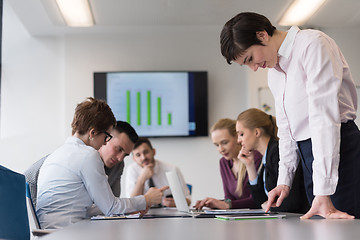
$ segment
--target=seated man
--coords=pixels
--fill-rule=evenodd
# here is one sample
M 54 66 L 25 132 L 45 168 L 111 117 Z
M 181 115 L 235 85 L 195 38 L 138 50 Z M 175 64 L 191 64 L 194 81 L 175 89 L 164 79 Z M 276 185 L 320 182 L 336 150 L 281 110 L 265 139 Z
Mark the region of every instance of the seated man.
M 189 189 L 188 189 L 183 176 L 180 171 L 179 168 L 171 164 L 156 160 L 154 158 L 156 151 L 152 146 L 148 138 L 143 137 L 139 137 L 138 141 L 135 144 L 132 153 L 133 159 L 135 162 L 126 168 L 125 180 L 126 188 L 126 197 L 133 197 L 144 194 L 148 191 L 150 187 L 155 187 L 160 188 L 164 186 L 168 186 L 168 182 L 165 174 L 167 171 L 171 171 L 176 170 L 179 177 L 184 187 L 184 190 L 186 197 L 187 202 L 189 206 L 191 202 Z M 175 203 L 171 195 L 170 189 L 164 192 L 165 197 L 162 201 L 162 205 L 166 207 L 175 207 Z
M 133 129 L 131 125 L 126 122 L 121 121 L 117 121 L 117 124 L 113 131 L 118 134 L 113 134 L 114 136 L 107 144 L 102 146 L 99 151 L 101 158 L 104 163 L 104 168 L 105 172 L 108 177 L 108 182 L 115 197 L 120 197 L 121 189 L 120 185 L 121 177 L 124 167 L 124 162 L 123 160 L 125 156 L 122 156 L 122 152 L 117 150 L 117 149 L 121 148 L 118 136 L 121 132 L 127 134 L 132 141 L 136 142 L 138 138 L 137 132 Z M 44 162 L 49 155 L 45 156 L 30 166 L 24 173 L 26 180 L 29 184 L 31 194 L 33 203 L 35 208 L 37 203 L 37 183 L 38 179 L 39 171 Z M 92 211 L 91 216 L 97 213 Z

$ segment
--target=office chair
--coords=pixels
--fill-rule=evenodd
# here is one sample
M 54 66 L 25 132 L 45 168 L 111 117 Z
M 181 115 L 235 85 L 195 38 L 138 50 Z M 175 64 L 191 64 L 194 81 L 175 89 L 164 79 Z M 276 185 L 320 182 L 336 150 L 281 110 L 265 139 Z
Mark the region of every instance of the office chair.
M 29 217 L 29 221 L 30 229 L 32 233 L 33 236 L 41 236 L 45 235 L 54 231 L 55 230 L 47 230 L 41 229 L 41 226 L 35 210 L 31 195 L 30 190 L 29 184 L 26 181 L 26 196 L 27 212 Z
M 189 190 L 191 196 L 192 192 L 192 184 L 186 184 Z
M 0 223 L 0 239 L 30 239 L 29 223 L 28 219 L 25 194 L 26 194 L 25 186 L 25 177 L 22 175 L 0 165 Z
M 34 208 L 35 209 L 36 209 L 37 199 L 37 184 L 39 172 L 41 167 L 46 159 L 49 155 L 49 154 L 37 161 L 28 168 L 24 173 L 25 179 L 29 186 L 30 194 Z

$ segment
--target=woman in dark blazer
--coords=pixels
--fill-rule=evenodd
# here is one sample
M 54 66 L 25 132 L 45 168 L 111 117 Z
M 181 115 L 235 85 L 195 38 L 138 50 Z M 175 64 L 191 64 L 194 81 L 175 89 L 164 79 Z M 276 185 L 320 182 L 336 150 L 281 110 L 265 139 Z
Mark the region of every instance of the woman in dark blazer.
M 258 109 L 253 108 L 240 113 L 237 119 L 236 128 L 238 136 L 238 142 L 242 144 L 242 149 L 239 154 L 240 160 L 245 164 L 249 178 L 249 184 L 254 202 L 260 207 L 265 208 L 268 197 L 268 192 L 277 186 L 277 182 L 279 169 L 279 153 L 276 122 L 274 117 Z M 297 169 L 290 193 L 288 197 L 284 201 L 280 207 L 274 208 L 272 210 L 277 211 L 299 213 L 306 213 L 310 207 L 307 200 L 303 180 L 303 175 L 301 165 Z M 258 171 L 256 171 L 253 155 L 255 149 L 263 155 L 262 164 Z

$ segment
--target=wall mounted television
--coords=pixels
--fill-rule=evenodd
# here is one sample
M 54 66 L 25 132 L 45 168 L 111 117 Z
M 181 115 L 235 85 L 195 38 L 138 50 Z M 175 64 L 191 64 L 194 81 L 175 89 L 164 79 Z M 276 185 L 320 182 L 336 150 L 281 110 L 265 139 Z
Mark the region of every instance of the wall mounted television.
M 153 137 L 183 137 L 208 136 L 208 98 L 207 75 L 207 71 L 123 71 L 119 72 L 94 72 L 94 97 L 100 99 L 106 100 L 114 113 L 116 120 L 126 121 L 132 125 L 140 136 Z

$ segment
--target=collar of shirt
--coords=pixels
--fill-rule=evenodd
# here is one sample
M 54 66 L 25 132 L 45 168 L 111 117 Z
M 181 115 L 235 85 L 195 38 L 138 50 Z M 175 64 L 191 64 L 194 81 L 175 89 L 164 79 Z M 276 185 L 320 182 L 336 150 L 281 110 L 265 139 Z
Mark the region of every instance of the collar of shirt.
M 282 57 L 284 57 L 288 59 L 291 53 L 293 44 L 295 40 L 296 35 L 300 29 L 296 26 L 292 26 L 288 31 L 286 36 L 278 51 L 278 55 Z
M 229 164 L 230 170 L 233 166 L 233 159 L 227 160 L 227 159 L 223 157 L 227 162 Z
M 76 137 L 72 136 L 70 138 L 69 136 L 65 143 L 74 143 L 82 145 L 86 145 L 82 140 Z
M 153 168 L 154 172 L 154 175 L 157 175 L 160 171 L 160 166 L 159 162 L 155 159 L 154 158 L 154 162 L 155 166 L 154 164 L 154 170 Z
M 267 149 L 266 149 L 265 153 L 262 157 L 262 162 L 264 167 L 266 165 L 266 161 Z

